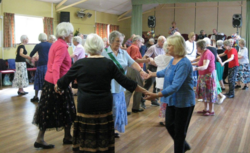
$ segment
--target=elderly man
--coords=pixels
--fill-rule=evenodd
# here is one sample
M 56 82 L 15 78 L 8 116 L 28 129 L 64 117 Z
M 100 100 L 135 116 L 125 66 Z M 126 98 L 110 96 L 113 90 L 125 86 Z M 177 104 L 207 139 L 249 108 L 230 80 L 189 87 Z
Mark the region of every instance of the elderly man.
M 143 63 L 149 62 L 151 60 L 147 59 L 143 59 L 141 55 L 140 50 L 139 50 L 142 44 L 142 37 L 138 35 L 137 35 L 135 36 L 134 36 L 132 41 L 133 41 L 132 45 L 127 49 L 128 54 L 132 57 L 131 58 L 139 64 L 141 68 L 143 68 Z M 137 85 L 143 86 L 143 81 L 140 75 L 140 72 L 144 70 L 142 69 L 139 72 L 129 67 L 128 66 L 128 70 L 126 76 L 132 80 L 136 81 L 139 84 Z M 139 92 L 135 92 L 133 96 L 133 103 L 132 112 L 136 113 L 138 112 L 142 112 L 143 110 L 144 109 L 140 109 L 140 103 L 142 95 L 143 94 Z M 130 91 L 126 90 L 125 95 L 125 99 L 128 109 L 129 104 L 132 94 Z
M 160 36 L 159 38 L 158 36 L 157 44 L 153 45 L 148 49 L 143 58 L 145 59 L 150 58 L 148 57 L 154 58 L 159 55 L 165 54 L 163 47 L 163 45 L 166 39 L 164 36 Z M 155 78 L 150 78 L 145 81 L 144 89 L 145 88 L 146 90 L 150 90 L 149 89 L 154 82 L 154 87 L 153 92 L 156 93 L 155 82 Z M 149 62 L 148 69 L 149 70 L 153 72 L 156 72 L 157 68 L 157 66 L 150 63 Z M 159 106 L 159 104 L 156 100 L 152 100 L 151 103 L 152 105 Z M 140 100 L 142 101 L 142 107 L 145 108 L 145 102 L 144 100 Z
M 203 29 L 202 31 L 201 29 L 200 34 L 199 36 L 198 34 L 197 41 L 201 39 L 205 39 L 203 38 L 207 37 L 207 35 Z
M 128 39 L 124 45 L 125 49 L 126 48 L 130 47 L 133 42 L 133 38 L 135 37 L 135 34 L 132 34 L 130 38 Z

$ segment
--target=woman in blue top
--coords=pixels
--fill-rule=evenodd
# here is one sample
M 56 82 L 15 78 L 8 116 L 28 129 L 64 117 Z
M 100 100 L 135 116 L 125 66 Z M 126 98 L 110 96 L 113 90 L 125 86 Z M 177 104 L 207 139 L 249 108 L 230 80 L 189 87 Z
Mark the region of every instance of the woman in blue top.
M 41 90 L 43 85 L 44 79 L 47 69 L 48 56 L 49 50 L 51 46 L 51 43 L 47 42 L 47 35 L 44 33 L 40 33 L 38 39 L 42 43 L 37 44 L 34 48 L 30 54 L 30 57 L 34 56 L 38 51 L 38 61 L 37 70 L 36 70 L 34 83 L 35 95 L 31 100 L 31 102 L 38 102 L 39 100 L 38 95 L 38 91 Z
M 147 76 L 147 73 L 144 72 L 137 62 L 136 62 L 130 57 L 128 53 L 120 48 L 121 45 L 123 41 L 123 37 L 121 33 L 117 31 L 112 31 L 109 36 L 109 40 L 110 46 L 105 49 L 102 51 L 102 55 L 107 58 L 112 60 L 119 69 L 121 71 L 123 71 L 123 73 L 126 73 L 128 67 L 131 67 L 139 72 L 140 72 L 141 76 Z M 112 109 L 113 114 L 114 124 L 115 130 L 116 130 L 123 133 L 125 132 L 125 125 L 127 125 L 127 110 L 124 92 L 125 90 L 122 86 L 113 79 L 111 82 L 111 92 L 113 96 L 113 111 Z M 115 133 L 115 137 L 119 138 L 119 133 Z
M 161 101 L 167 103 L 166 113 L 165 120 L 167 129 L 174 141 L 174 147 L 175 153 L 182 153 L 186 151 L 191 149 L 189 145 L 185 140 L 187 131 L 192 114 L 194 109 L 195 103 L 195 95 L 193 89 L 193 83 L 192 74 L 193 70 L 190 61 L 185 57 L 186 53 L 185 48 L 186 50 L 185 42 L 182 36 L 175 35 L 168 37 L 164 45 L 164 49 L 166 49 L 170 55 L 174 57 L 170 62 L 168 66 L 164 70 L 157 72 L 153 72 L 155 73 L 149 71 L 148 77 L 164 77 L 164 82 L 163 91 L 156 93 L 151 93 L 146 95 L 145 99 L 150 100 L 155 99 L 162 96 Z

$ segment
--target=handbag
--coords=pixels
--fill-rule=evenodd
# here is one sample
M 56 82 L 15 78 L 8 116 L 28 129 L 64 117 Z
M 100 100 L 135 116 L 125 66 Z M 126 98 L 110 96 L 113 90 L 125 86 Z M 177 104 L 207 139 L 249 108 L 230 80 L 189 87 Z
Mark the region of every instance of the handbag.
M 9 86 L 13 84 L 11 83 L 10 80 L 9 74 L 5 74 L 4 78 L 3 79 L 3 85 L 5 86 Z

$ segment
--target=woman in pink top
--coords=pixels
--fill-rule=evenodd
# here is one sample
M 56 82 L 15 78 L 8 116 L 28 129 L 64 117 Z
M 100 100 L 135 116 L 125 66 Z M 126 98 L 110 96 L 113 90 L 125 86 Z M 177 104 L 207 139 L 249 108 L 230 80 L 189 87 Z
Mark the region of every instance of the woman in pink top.
M 195 67 L 194 70 L 198 70 L 199 72 L 199 76 L 196 91 L 196 98 L 201 99 L 203 99 L 204 103 L 204 110 L 200 111 L 197 112 L 199 113 L 203 113 L 204 116 L 213 116 L 214 114 L 214 103 L 216 102 L 217 98 L 217 91 L 215 79 L 216 78 L 215 67 L 215 58 L 213 54 L 210 50 L 206 49 L 206 43 L 204 40 L 200 40 L 196 43 L 197 47 L 197 50 L 200 54 L 201 52 L 201 57 L 198 63 L 198 67 Z
M 47 71 L 45 75 L 45 80 L 43 86 L 41 98 L 34 116 L 33 124 L 37 125 L 40 131 L 34 145 L 35 148 L 42 148 L 47 149 L 54 148 L 54 145 L 48 144 L 44 141 L 44 135 L 46 130 L 56 129 L 58 131 L 64 129 L 65 133 L 63 141 L 63 144 L 72 144 L 72 137 L 70 133 L 71 126 L 74 120 L 76 115 L 76 111 L 73 97 L 71 89 L 69 87 L 65 90 L 64 94 L 59 94 L 55 92 L 54 87 L 58 79 L 65 75 L 71 66 L 71 60 L 70 56 L 68 52 L 68 47 L 67 43 L 70 43 L 73 36 L 74 29 L 71 23 L 63 22 L 57 25 L 56 31 L 56 35 L 58 39 L 51 47 L 49 51 L 48 61 L 47 66 Z

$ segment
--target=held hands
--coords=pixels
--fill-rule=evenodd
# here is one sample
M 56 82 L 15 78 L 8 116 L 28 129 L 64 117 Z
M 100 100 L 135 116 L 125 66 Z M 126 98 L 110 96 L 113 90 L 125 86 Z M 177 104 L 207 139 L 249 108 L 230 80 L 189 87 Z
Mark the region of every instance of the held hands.
M 140 75 L 142 79 L 147 79 L 148 78 L 148 74 L 144 71 L 140 71 Z
M 159 97 L 158 96 L 156 93 L 154 93 L 147 91 L 147 92 L 143 94 L 145 94 L 145 98 L 144 96 L 143 99 L 148 100 L 154 100 Z
M 62 90 L 60 90 L 60 87 L 59 89 L 57 83 L 54 87 L 55 92 L 60 94 L 61 95 L 65 92 Z
M 223 62 L 222 61 L 221 66 L 224 66 L 226 64 Z
M 149 69 L 148 72 L 148 73 L 145 79 L 148 79 L 152 77 L 152 73 Z

